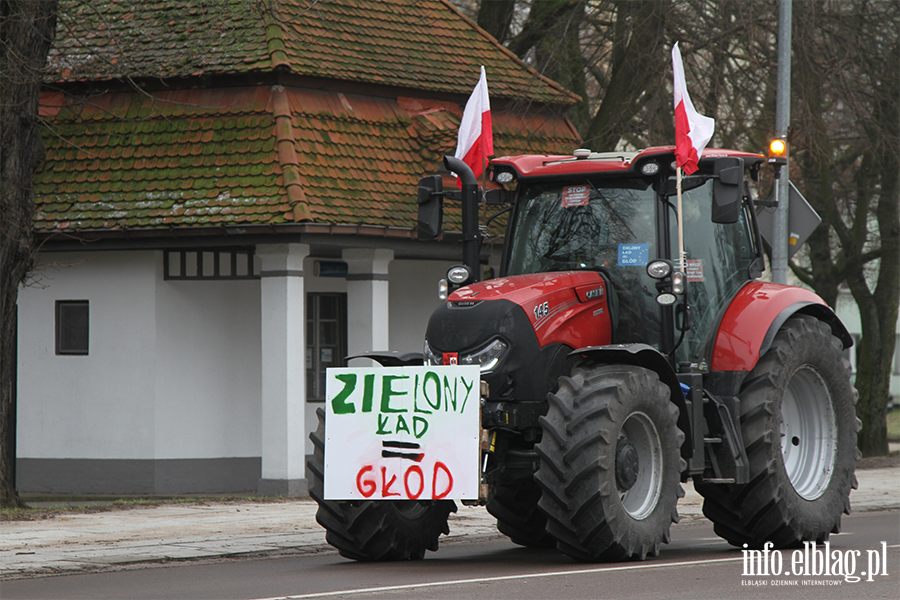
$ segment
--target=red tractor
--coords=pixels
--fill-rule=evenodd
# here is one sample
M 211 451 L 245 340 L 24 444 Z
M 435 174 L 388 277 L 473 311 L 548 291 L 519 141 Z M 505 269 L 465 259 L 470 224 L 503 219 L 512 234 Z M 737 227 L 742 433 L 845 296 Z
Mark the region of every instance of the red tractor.
M 419 186 L 419 237 L 438 235 L 444 198 L 461 199 L 463 210 L 463 263 L 448 271 L 448 295 L 428 323 L 423 356 L 369 354 L 383 364 L 479 364 L 482 382 L 483 500 L 503 533 L 522 546 L 554 546 L 574 558 L 589 561 L 644 559 L 669 540 L 684 482 L 692 479 L 717 534 L 734 546 L 755 548 L 771 541 L 776 549 L 828 538 L 850 509 L 849 493 L 856 485 L 856 395 L 842 351 L 853 343 L 845 327 L 820 297 L 804 289 L 757 281 L 764 267 L 762 244 L 748 178 L 757 180 L 764 156 L 736 151 L 707 150 L 696 173 L 682 179 L 682 211 L 677 208 L 673 146 L 633 152 L 600 154 L 580 149 L 570 156 L 514 156 L 491 160 L 490 177 L 500 188 L 482 193 L 467 165 L 449 156 L 444 165 L 462 179 L 462 191 L 443 191 L 440 176 L 424 177 Z M 414 560 L 437 548 L 439 535 L 448 532 L 447 516 L 457 508 L 452 501 L 354 502 L 323 499 L 324 426 L 321 421 L 309 470 L 312 496 L 320 503 L 317 519 L 327 530 L 327 538 L 344 556 L 361 560 Z M 510 210 L 499 279 L 480 281 L 478 207 L 482 201 Z M 679 260 L 679 214 L 683 230 L 684 260 Z

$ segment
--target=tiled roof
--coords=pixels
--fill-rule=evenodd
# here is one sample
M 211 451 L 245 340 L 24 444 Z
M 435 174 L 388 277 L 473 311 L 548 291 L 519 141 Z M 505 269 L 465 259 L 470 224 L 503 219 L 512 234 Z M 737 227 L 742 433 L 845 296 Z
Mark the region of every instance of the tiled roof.
M 49 60 L 56 82 L 152 77 L 157 78 L 192 77 L 206 73 L 233 74 L 271 71 L 277 67 L 297 75 L 389 86 L 437 93 L 469 95 L 477 80 L 479 66 L 485 65 L 493 98 L 520 99 L 562 105 L 574 104 L 576 97 L 525 65 L 444 0 L 281 0 L 265 2 L 242 0 L 108 0 L 101 4 L 84 0 L 63 0 L 57 38 Z
M 46 92 L 42 100 L 44 116 L 54 125 L 44 136 L 48 157 L 36 180 L 36 230 L 148 229 L 202 225 L 273 224 L 304 221 L 411 228 L 415 219 L 415 184 L 420 176 L 437 170 L 441 156 L 454 151 L 461 109 L 455 104 L 411 98 L 383 98 L 320 90 L 264 85 L 238 88 L 201 88 L 149 93 L 142 91 L 102 94 L 77 100 Z M 527 152 L 570 152 L 577 143 L 577 136 L 563 117 L 524 117 L 493 110 L 496 155 Z M 449 206 L 447 229 L 458 230 L 456 207 Z

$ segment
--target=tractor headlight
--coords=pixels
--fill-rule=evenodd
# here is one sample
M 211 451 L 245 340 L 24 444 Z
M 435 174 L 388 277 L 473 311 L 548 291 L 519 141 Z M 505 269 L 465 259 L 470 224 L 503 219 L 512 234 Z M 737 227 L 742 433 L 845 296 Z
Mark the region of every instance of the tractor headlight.
M 649 276 L 655 279 L 663 279 L 671 274 L 673 269 L 672 263 L 666 260 L 659 259 L 651 262 L 647 265 L 646 270 Z
M 479 365 L 481 373 L 492 371 L 506 354 L 509 348 L 508 344 L 499 338 L 495 338 L 484 347 L 470 354 L 459 355 L 459 364 L 464 365 L 471 365 L 475 364 Z
M 424 366 L 438 366 L 442 364 L 442 357 L 434 352 L 426 340 L 424 343 L 423 351 L 424 357 Z
M 472 278 L 472 274 L 468 266 L 462 265 L 455 265 L 448 270 L 447 275 L 447 279 L 451 282 L 457 285 L 463 285 Z
M 506 354 L 509 348 L 508 344 L 499 338 L 494 338 L 484 347 L 470 354 L 459 354 L 458 365 L 478 365 L 482 373 L 488 372 L 492 371 Z M 424 363 L 427 366 L 439 366 L 443 364 L 443 355 L 433 350 L 426 340 L 423 347 Z

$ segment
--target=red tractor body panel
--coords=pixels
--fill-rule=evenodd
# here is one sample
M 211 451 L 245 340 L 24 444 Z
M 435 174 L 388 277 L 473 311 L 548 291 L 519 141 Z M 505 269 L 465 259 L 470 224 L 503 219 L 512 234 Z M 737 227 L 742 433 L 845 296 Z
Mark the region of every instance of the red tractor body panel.
M 637 153 L 621 153 L 621 160 L 611 160 L 617 153 L 605 153 L 605 160 L 576 159 L 571 155 L 528 155 L 499 157 L 491 160 L 492 165 L 503 164 L 513 166 L 522 177 L 591 174 L 606 172 L 619 172 L 627 170 L 644 158 L 674 152 L 675 146 L 649 147 Z M 762 155 L 731 150 L 708 148 L 702 154 L 702 158 L 732 157 L 762 159 Z
M 711 370 L 716 371 L 751 371 L 760 357 L 760 349 L 772 323 L 787 309 L 793 305 L 802 304 L 819 304 L 826 306 L 825 302 L 814 293 L 806 289 L 767 282 L 753 281 L 744 286 L 733 299 L 725 313 L 718 329 L 711 361 Z
M 603 279 L 597 272 L 587 271 L 560 272 L 531 274 L 499 278 L 471 284 L 452 293 L 448 298 L 448 302 L 483 301 L 506 299 L 522 307 L 532 325 L 540 347 L 553 343 L 562 343 L 574 348 L 611 344 L 611 329 L 607 303 L 607 293 Z

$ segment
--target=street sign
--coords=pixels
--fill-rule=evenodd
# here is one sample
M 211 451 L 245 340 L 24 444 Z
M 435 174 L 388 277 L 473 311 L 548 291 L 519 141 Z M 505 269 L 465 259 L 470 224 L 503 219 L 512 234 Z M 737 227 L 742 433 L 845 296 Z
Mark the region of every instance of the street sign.
M 789 187 L 788 248 L 788 259 L 791 258 L 821 222 L 821 218 L 797 189 L 791 181 Z M 757 217 L 761 234 L 767 243 L 771 246 L 773 242 L 775 208 L 763 208 L 758 213 Z M 769 203 L 774 203 L 774 193 L 769 198 Z

